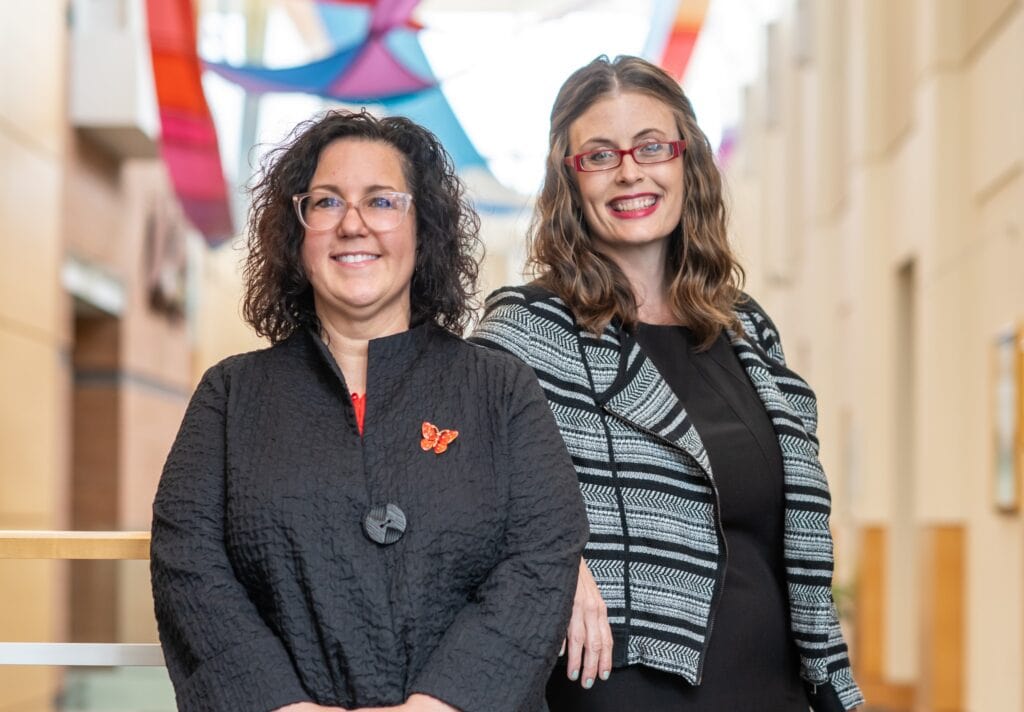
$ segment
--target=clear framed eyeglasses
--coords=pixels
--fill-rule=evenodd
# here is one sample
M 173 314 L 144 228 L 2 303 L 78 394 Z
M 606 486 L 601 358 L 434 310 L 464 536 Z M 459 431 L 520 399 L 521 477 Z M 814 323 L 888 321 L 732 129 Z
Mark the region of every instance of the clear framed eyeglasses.
M 686 146 L 686 140 L 674 140 L 672 141 L 650 141 L 639 144 L 628 149 L 602 148 L 566 157 L 564 162 L 578 172 L 592 172 L 613 169 L 621 165 L 624 156 L 629 154 L 637 164 L 651 164 L 669 161 L 681 155 Z
M 293 195 L 292 200 L 299 220 L 303 226 L 312 231 L 326 231 L 336 229 L 344 218 L 349 208 L 353 206 L 368 229 L 383 232 L 392 230 L 401 225 L 407 214 L 413 199 L 410 194 L 392 191 L 384 191 L 372 193 L 353 203 L 348 202 L 334 192 L 328 190 L 318 189 L 310 192 Z

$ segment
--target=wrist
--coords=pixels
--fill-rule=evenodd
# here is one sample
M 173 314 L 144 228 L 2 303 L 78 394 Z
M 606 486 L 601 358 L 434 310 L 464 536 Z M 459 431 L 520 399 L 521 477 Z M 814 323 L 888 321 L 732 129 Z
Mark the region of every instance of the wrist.
M 407 699 L 405 707 L 408 712 L 459 712 L 458 709 L 432 696 L 421 693 L 414 693 Z

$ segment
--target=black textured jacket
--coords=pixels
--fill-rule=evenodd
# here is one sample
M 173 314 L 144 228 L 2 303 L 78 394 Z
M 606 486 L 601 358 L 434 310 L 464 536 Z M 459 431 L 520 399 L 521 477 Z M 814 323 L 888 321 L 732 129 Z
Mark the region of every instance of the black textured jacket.
M 532 370 L 514 358 L 464 342 L 429 323 L 369 344 L 365 436 L 360 438 L 345 382 L 328 350 L 317 337 L 303 331 L 268 349 L 229 358 L 209 370 L 196 390 L 166 464 L 154 505 L 151 571 L 157 621 L 168 668 L 181 710 L 268 710 L 303 699 L 347 708 L 401 704 L 411 693 L 424 692 L 468 712 L 545 709 L 543 687 L 565 630 L 587 527 L 572 465 Z M 362 520 L 372 505 L 397 504 L 408 518 L 403 537 L 386 547 L 366 535 Z M 442 454 L 420 448 L 423 421 L 460 432 Z

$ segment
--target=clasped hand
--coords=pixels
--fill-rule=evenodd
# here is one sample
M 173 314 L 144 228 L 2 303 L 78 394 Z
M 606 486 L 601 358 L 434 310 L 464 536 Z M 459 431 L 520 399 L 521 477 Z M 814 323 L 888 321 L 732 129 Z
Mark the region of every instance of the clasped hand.
M 325 711 L 338 712 L 459 712 L 457 709 L 435 698 L 421 694 L 412 694 L 405 703 L 396 706 L 378 707 L 363 707 L 351 709 L 340 707 L 319 705 L 311 702 L 297 703 L 278 708 L 273 712 L 321 712 Z
M 598 678 L 607 681 L 611 671 L 613 641 L 605 603 L 598 587 L 585 561 L 581 558 L 576 591 L 571 618 L 560 655 L 568 654 L 567 663 L 567 674 L 570 680 L 579 681 L 585 689 L 590 689 Z M 314 712 L 318 711 L 345 712 L 459 712 L 455 708 L 428 695 L 414 694 L 402 705 L 386 707 L 361 708 L 350 710 L 340 707 L 329 707 L 306 702 L 294 704 L 279 708 L 273 712 Z

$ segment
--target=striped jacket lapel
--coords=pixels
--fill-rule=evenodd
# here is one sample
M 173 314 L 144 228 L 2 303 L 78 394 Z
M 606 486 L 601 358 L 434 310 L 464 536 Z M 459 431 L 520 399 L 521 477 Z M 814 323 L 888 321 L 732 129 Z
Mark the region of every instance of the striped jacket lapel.
M 784 470 L 784 491 L 786 514 L 783 546 L 794 639 L 801 652 L 805 678 L 817 684 L 827 681 L 831 642 L 821 632 L 829 630 L 834 616 L 830 590 L 833 566 L 832 543 L 829 527 L 830 497 L 826 478 L 818 459 L 817 408 L 813 392 L 805 381 L 785 366 L 781 354 L 769 354 L 767 345 L 746 335 L 730 332 L 733 348 L 766 409 L 779 441 Z M 758 326 L 747 313 L 738 312 L 746 333 L 757 334 Z
M 785 430 L 790 434 L 807 439 L 808 435 L 799 416 L 793 409 L 777 383 L 775 371 L 779 368 L 773 364 L 759 347 L 753 343 L 744 335 L 737 334 L 730 330 L 729 335 L 733 348 L 743 368 L 770 416 L 777 435 L 782 436 L 776 415 L 786 415 L 791 419 Z
M 582 349 L 589 365 L 600 361 L 605 354 L 596 352 L 605 348 L 613 348 L 619 360 L 612 380 L 607 380 L 612 373 L 606 369 L 604 382 L 599 382 L 598 370 L 591 368 L 599 405 L 612 415 L 688 453 L 710 478 L 711 474 L 710 462 L 702 441 L 684 407 L 661 375 L 652 361 L 645 355 L 635 338 L 623 329 L 610 326 L 604 332 L 599 346 L 594 339 L 581 339 Z

